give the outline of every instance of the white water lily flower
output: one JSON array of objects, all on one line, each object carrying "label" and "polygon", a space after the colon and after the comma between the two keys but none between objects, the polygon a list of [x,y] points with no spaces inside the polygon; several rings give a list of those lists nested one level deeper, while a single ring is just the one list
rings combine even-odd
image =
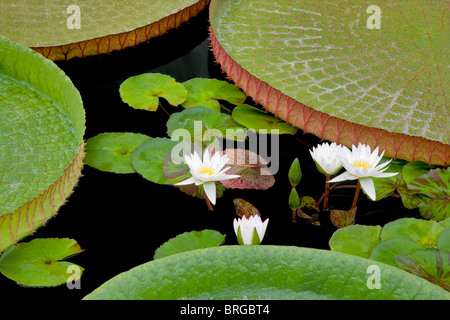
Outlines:
[{"label": "white water lily flower", "polygon": [[384,173],[392,159],[379,165],[378,165],[384,155],[384,151],[378,156],[378,146],[372,153],[370,146],[359,143],[358,147],[353,145],[351,152],[349,149],[343,148],[341,153],[338,154],[343,166],[347,171],[343,173],[328,182],[338,182],[348,180],[354,180],[358,179],[362,188],[368,196],[368,197],[374,201],[376,200],[376,194],[374,184],[372,178],[380,178],[389,177],[399,174],[397,173]]},{"label": "white water lily flower", "polygon": [[260,244],[264,237],[269,219],[267,219],[263,222],[258,214],[256,214],[247,219],[245,215],[238,219],[235,218],[233,222],[235,232],[237,236],[239,244],[247,245],[256,244]]},{"label": "white water lily flower", "polygon": [[216,201],[216,182],[241,177],[238,175],[228,175],[224,173],[231,167],[224,167],[229,160],[226,154],[221,156],[217,151],[211,158],[208,148],[204,150],[203,161],[196,152],[190,155],[185,155],[185,159],[186,163],[189,167],[192,177],[191,177],[174,185],[190,185],[188,184],[202,185],[206,195],[213,205]]},{"label": "white water lily flower", "polygon": [[326,175],[333,175],[338,173],[342,167],[342,163],[338,156],[338,155],[344,147],[333,142],[333,143],[329,144],[325,142],[320,145],[313,147],[312,151],[310,150],[311,155],[316,164],[317,169],[322,173]]}]

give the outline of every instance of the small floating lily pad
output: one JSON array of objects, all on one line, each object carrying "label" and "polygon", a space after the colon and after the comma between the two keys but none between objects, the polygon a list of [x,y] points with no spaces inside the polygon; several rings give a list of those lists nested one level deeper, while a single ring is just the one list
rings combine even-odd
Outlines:
[{"label": "small floating lily pad", "polygon": [[227,82],[215,79],[199,78],[195,78],[184,82],[184,84],[189,93],[188,100],[181,105],[185,108],[197,106],[201,106],[218,111],[220,110],[220,104],[217,100],[222,100],[227,101],[233,104],[240,104],[244,102],[246,98],[246,95],[234,85]]},{"label": "small floating lily pad", "polygon": [[290,134],[295,134],[298,130],[297,128],[292,126],[288,124],[284,121],[276,117],[269,113],[263,111],[250,105],[243,104],[235,107],[232,112],[232,117],[235,121],[244,126],[257,132],[267,133]]},{"label": "small floating lily pad", "polygon": [[138,109],[142,109],[152,111],[156,111],[159,105],[159,99],[164,98],[170,105],[177,106],[182,103],[187,99],[188,93],[183,85],[170,76],[157,73],[147,73],[128,78],[121,84],[119,89],[120,95],[123,101],[133,108]]},{"label": "small floating lily pad", "polygon": [[35,239],[29,242],[23,242],[6,250],[0,258],[0,272],[7,277],[25,286],[56,286],[67,282],[70,275],[68,273],[69,267],[74,266],[79,269],[79,274],[75,273],[73,277],[79,277],[75,281],[79,279],[84,269],[70,262],[64,261],[59,261],[83,251],[75,240],[69,239],[58,239],[52,238],[50,239]]},{"label": "small floating lily pad", "polygon": [[87,140],[86,145],[86,155],[84,159],[85,164],[102,171],[118,173],[133,173],[135,170],[132,164],[131,158],[132,152],[151,137],[142,134],[127,132],[122,133],[118,132],[113,133],[102,133]]}]

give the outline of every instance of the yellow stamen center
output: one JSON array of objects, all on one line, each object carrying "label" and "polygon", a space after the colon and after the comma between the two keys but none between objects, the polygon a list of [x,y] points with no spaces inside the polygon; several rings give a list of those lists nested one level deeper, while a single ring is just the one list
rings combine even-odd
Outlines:
[{"label": "yellow stamen center", "polygon": [[370,165],[367,161],[362,160],[358,160],[353,162],[353,166],[357,168],[363,168],[367,169],[371,166]]},{"label": "yellow stamen center", "polygon": [[197,171],[199,172],[197,173],[203,174],[201,175],[207,174],[209,176],[213,175],[216,172],[212,169],[207,167],[203,167]]}]

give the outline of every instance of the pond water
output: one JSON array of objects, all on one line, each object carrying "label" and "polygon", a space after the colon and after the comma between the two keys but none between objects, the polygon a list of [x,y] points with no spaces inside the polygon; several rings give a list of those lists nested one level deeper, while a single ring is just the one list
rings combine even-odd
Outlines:
[{"label": "pond water", "polygon": [[[308,151],[309,146],[314,146],[320,141],[317,137],[298,133],[294,136],[285,135],[279,136],[279,169],[275,176],[276,184],[268,190],[227,190],[222,198],[218,199],[213,212],[208,210],[204,201],[184,194],[174,187],[158,185],[146,180],[137,174],[117,174],[102,172],[88,166],[84,167],[82,176],[67,204],[60,209],[59,214],[36,232],[34,238],[65,237],[75,239],[85,251],[67,260],[82,266],[85,270],[80,283],[82,288],[69,290],[65,285],[54,288],[25,288],[4,277],[0,277],[0,287],[8,293],[9,298],[46,300],[51,299],[79,300],[106,281],[120,273],[151,260],[156,249],[167,240],[187,231],[210,229],[226,234],[225,244],[237,244],[232,221],[237,217],[233,202],[234,198],[243,198],[259,209],[263,219],[271,218],[262,244],[287,245],[328,249],[328,239],[337,228],[331,224],[327,212],[318,216],[322,226],[315,226],[300,218],[294,223],[291,219],[291,212],[287,201],[291,187],[286,175],[293,160],[299,158],[303,175],[302,181],[297,187],[300,196],[309,195],[317,199],[321,196],[324,186],[324,176],[318,173]],[[155,112],[132,109],[121,101],[118,89],[122,81],[131,76],[147,72],[158,72],[168,74],[180,82],[196,77],[226,79],[209,48],[207,11],[180,28],[150,42],[120,52],[57,63],[73,81],[81,94],[86,111],[86,128],[85,140],[102,132],[134,132],[156,137],[166,137],[166,122],[168,117],[160,108]],[[412,216],[419,217],[418,211],[404,209],[399,198],[390,198],[374,203],[361,194],[356,222],[362,224],[383,224],[401,217]],[[353,189],[342,189],[331,194],[330,205],[343,209],[349,209],[353,196]],[[181,111],[180,107],[167,107],[169,113]]]}]

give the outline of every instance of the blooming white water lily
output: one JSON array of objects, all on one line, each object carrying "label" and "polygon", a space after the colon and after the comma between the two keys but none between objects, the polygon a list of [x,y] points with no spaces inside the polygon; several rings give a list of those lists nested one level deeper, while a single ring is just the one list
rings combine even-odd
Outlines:
[{"label": "blooming white water lily", "polygon": [[242,245],[260,244],[264,237],[269,219],[267,219],[263,222],[258,214],[253,215],[248,218],[245,215],[238,219],[235,218],[233,222],[235,232],[237,236],[238,243]]},{"label": "blooming white water lily", "polygon": [[353,145],[351,152],[349,149],[345,148],[338,154],[343,166],[347,171],[334,178],[329,181],[330,183],[348,180],[354,180],[358,179],[361,187],[369,197],[371,199],[375,201],[376,199],[376,194],[374,184],[372,178],[380,178],[389,177],[399,174],[397,173],[384,173],[392,159],[381,164],[379,164],[384,154],[384,150],[379,156],[378,153],[379,151],[378,146],[372,153],[370,146],[360,143],[357,147]]},{"label": "blooming white water lily", "polygon": [[325,142],[310,150],[310,153],[312,157],[316,164],[317,169],[322,173],[326,175],[333,175],[338,173],[342,167],[342,163],[338,155],[345,147],[337,144],[333,142],[330,144]]},{"label": "blooming white water lily", "polygon": [[190,155],[185,155],[185,159],[186,163],[189,167],[192,177],[191,177],[174,185],[190,185],[188,184],[202,185],[206,195],[213,205],[216,201],[216,182],[241,177],[238,175],[228,175],[224,173],[231,167],[224,167],[229,160],[226,154],[221,156],[217,151],[211,158],[210,151],[206,148],[203,154],[203,159],[200,158],[198,154],[194,151],[194,153]]}]

